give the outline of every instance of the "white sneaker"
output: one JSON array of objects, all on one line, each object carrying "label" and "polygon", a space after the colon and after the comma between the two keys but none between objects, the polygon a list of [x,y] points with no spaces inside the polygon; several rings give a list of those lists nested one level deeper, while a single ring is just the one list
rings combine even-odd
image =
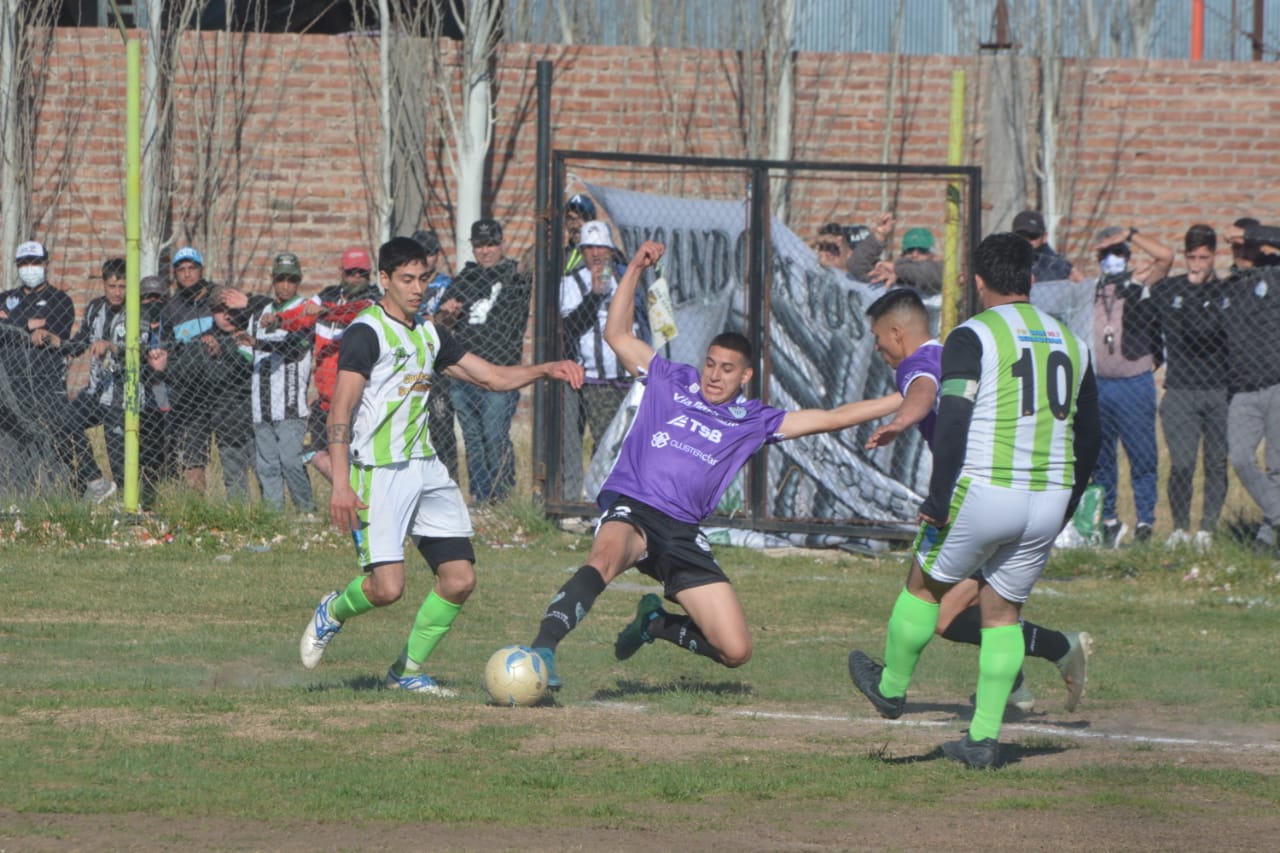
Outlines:
[{"label": "white sneaker", "polygon": [[1174,530],[1167,539],[1165,543],[1165,547],[1171,549],[1185,547],[1191,544],[1191,536],[1184,530],[1179,528]]},{"label": "white sneaker", "polygon": [[1192,539],[1192,545],[1198,550],[1203,552],[1212,548],[1213,542],[1213,536],[1209,531],[1201,530],[1195,533]]},{"label": "white sneaker", "polygon": [[458,695],[456,691],[443,687],[428,675],[424,673],[406,673],[402,675],[396,675],[394,665],[389,669],[384,681],[384,686],[388,689],[400,690],[437,696],[444,698],[452,698]]},{"label": "white sneaker", "polygon": [[305,669],[313,669],[319,664],[327,646],[342,628],[342,623],[331,616],[328,609],[330,603],[338,597],[339,592],[333,591],[322,598],[308,623],[300,642],[300,656]]},{"label": "white sneaker", "polygon": [[1061,658],[1055,664],[1067,685],[1068,691],[1066,711],[1074,711],[1083,695],[1087,681],[1087,665],[1093,642],[1090,634],[1086,632],[1063,632],[1069,643],[1069,651]]}]

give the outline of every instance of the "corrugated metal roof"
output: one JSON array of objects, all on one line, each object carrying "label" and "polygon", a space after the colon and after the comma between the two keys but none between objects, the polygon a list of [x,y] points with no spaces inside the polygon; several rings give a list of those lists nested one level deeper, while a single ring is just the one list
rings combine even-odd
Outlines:
[{"label": "corrugated metal roof", "polygon": [[[795,0],[795,47],[802,51],[966,55],[978,52],[979,44],[993,41],[993,16],[998,0]],[[1067,56],[1189,58],[1192,0],[1007,0],[1012,38],[1021,53],[1037,53],[1035,46],[1054,33],[1053,9],[1068,24],[1059,27],[1058,52]],[[759,46],[763,27],[760,0],[653,0],[653,27],[658,46],[751,49]],[[534,0],[508,4],[509,37],[522,41],[557,43],[563,41],[558,10],[566,7],[572,14],[578,43],[611,45],[636,43],[636,10],[643,4],[630,0]],[[1247,60],[1252,58],[1253,0],[1205,0],[1204,58],[1211,60]],[[1280,52],[1280,0],[1264,0],[1264,59],[1274,60]],[[1134,43],[1141,35],[1132,25],[1131,8],[1145,6],[1152,11],[1145,53]],[[1097,49],[1089,47],[1088,22],[1092,20]],[[1051,11],[1046,29],[1043,7]]]}]

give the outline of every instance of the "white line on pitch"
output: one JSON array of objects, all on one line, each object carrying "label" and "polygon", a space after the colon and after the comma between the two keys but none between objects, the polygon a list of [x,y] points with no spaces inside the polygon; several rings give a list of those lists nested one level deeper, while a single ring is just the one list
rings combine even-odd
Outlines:
[{"label": "white line on pitch", "polygon": [[[1268,750],[1280,749],[1278,744],[1239,743],[1211,740],[1087,731],[1021,723],[1006,723],[1002,729],[1035,734],[1042,734],[1083,739],[1111,740],[1144,744],[1217,747],[1239,750],[1263,749]],[[822,722],[867,722],[867,718],[854,718],[829,715],[736,710],[726,712],[733,716],[752,718],[802,720]],[[870,722],[880,722],[888,725],[927,728],[953,727],[958,721],[914,720],[884,720],[874,719]]]}]

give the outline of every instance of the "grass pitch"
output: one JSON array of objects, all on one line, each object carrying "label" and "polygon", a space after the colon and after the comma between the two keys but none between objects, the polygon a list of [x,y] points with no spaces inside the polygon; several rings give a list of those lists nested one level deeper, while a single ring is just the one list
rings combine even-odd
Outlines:
[{"label": "grass pitch", "polygon": [[850,686],[843,663],[851,647],[882,653],[884,622],[906,570],[899,556],[874,560],[827,552],[717,551],[744,602],[756,641],[753,661],[732,671],[659,642],[622,664],[612,658],[612,640],[652,582],[631,571],[610,588],[558,654],[565,687],[548,706],[529,709],[488,707],[482,681],[484,661],[500,645],[531,640],[548,598],[584,560],[589,540],[557,532],[530,506],[513,505],[477,522],[479,588],[429,665],[431,674],[463,694],[455,701],[401,695],[379,688],[431,579],[415,554],[404,601],[350,622],[314,672],[298,664],[298,639],[318,597],[355,576],[348,538],[318,522],[188,503],[170,514],[179,522],[134,524],[72,505],[23,507],[0,523],[0,846],[16,849],[663,849],[797,849],[1214,848],[1265,849],[1280,829],[1280,682],[1274,668],[1280,565],[1225,541],[1209,554],[1154,548],[1058,555],[1025,610],[1026,618],[1055,628],[1089,630],[1097,641],[1086,698],[1076,714],[1062,711],[1063,687],[1051,663],[1027,659],[1028,682],[1040,702],[1030,715],[1010,714],[1002,738],[1006,765],[995,773],[975,773],[938,758],[936,746],[965,730],[976,671],[976,649],[936,641],[925,653],[900,723],[882,722]]}]

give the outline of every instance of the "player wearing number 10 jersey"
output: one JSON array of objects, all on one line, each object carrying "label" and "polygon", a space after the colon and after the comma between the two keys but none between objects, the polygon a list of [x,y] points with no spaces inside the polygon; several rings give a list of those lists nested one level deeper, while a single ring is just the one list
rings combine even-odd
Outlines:
[{"label": "player wearing number 10 jersey", "polygon": [[905,693],[921,653],[934,634],[942,595],[980,569],[987,582],[978,596],[983,623],[975,713],[967,737],[942,747],[948,755],[976,768],[995,765],[1005,704],[1025,655],[1019,613],[1047,560],[1055,538],[1072,513],[1093,468],[1099,445],[1097,394],[1089,351],[1067,328],[1029,304],[1033,251],[1025,239],[1013,234],[992,234],[982,241],[973,261],[978,293],[985,310],[950,333],[943,348],[941,395],[935,428],[934,463],[928,496],[920,508],[914,562],[889,619],[883,668],[858,650],[849,655],[850,675],[883,716],[897,718],[905,706]]}]

